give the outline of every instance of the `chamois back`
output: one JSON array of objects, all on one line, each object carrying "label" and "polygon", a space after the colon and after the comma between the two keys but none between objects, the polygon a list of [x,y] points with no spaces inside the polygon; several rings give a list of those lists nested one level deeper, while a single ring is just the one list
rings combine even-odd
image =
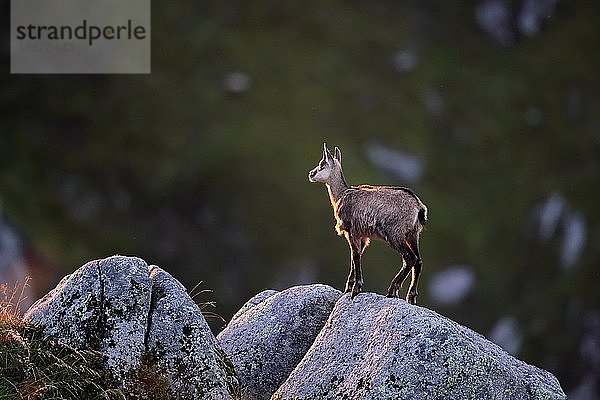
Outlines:
[{"label": "chamois back", "polygon": [[387,241],[403,242],[407,233],[413,231],[420,232],[427,219],[427,208],[414,193],[408,188],[392,186],[381,186],[361,185],[348,188],[336,204],[336,218],[338,222],[337,228],[339,234],[347,232],[354,236],[377,238]]}]

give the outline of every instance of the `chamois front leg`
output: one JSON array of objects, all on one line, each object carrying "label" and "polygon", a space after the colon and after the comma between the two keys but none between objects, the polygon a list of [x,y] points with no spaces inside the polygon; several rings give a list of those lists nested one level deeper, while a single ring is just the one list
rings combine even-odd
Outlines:
[{"label": "chamois front leg", "polygon": [[346,292],[351,292],[351,297],[354,298],[361,290],[363,285],[363,281],[361,265],[361,256],[364,246],[361,240],[353,238],[347,236],[351,251],[351,268],[346,287]]},{"label": "chamois front leg", "polygon": [[345,289],[345,293],[351,293],[355,282],[355,276],[354,261],[352,243],[349,235],[348,232],[344,232],[344,236],[346,239],[349,245],[350,249],[350,255],[351,261],[350,263],[349,274],[347,278]]},{"label": "chamois front leg", "polygon": [[[345,289],[345,293],[347,293],[351,292],[355,281],[355,277],[353,264],[352,260],[350,266],[349,270],[349,274],[347,278]],[[352,258],[352,253],[351,256]]]},{"label": "chamois front leg", "polygon": [[[362,270],[361,263],[361,257],[365,250],[369,245],[370,241],[369,238],[363,238],[358,241],[354,242],[347,235],[347,239],[351,250],[351,263],[350,272],[346,282],[345,293],[353,292],[352,298],[361,290],[363,284]],[[358,290],[354,291],[355,282],[358,282]],[[356,242],[356,245],[352,244]]]}]

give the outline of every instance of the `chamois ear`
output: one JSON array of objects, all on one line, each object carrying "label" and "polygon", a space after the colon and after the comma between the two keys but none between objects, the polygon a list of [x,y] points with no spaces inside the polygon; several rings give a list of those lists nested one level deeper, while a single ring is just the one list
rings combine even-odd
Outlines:
[{"label": "chamois ear", "polygon": [[340,149],[336,146],[334,150],[334,157],[341,165],[341,161],[342,157]]},{"label": "chamois ear", "polygon": [[333,156],[329,149],[327,147],[325,142],[323,145],[323,159],[326,161],[330,161],[333,157]]}]

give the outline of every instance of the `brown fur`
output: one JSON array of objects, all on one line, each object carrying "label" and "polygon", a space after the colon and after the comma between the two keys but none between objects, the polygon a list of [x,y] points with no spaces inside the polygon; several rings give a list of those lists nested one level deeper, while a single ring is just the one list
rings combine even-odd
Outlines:
[{"label": "brown fur", "polygon": [[337,202],[333,205],[337,222],[336,229],[339,235],[343,235],[347,232],[352,236],[356,236],[368,238],[377,238],[387,242],[402,243],[409,232],[414,231],[421,231],[422,225],[418,218],[419,211],[426,209],[422,202],[409,190],[399,187],[374,186],[362,185],[355,187],[350,187],[344,191]]},{"label": "brown fur", "polygon": [[345,291],[351,291],[353,296],[360,292],[362,285],[362,273],[359,259],[372,238],[383,240],[402,255],[404,263],[399,273],[392,281],[387,296],[399,297],[401,284],[412,270],[412,281],[406,298],[411,304],[416,302],[418,280],[422,265],[419,252],[418,239],[427,219],[427,208],[411,190],[403,187],[362,185],[349,187],[344,178],[341,165],[341,153],[337,147],[334,156],[324,147],[323,158],[317,167],[310,172],[309,181],[326,183],[337,223],[335,228],[338,234],[346,238],[351,248],[351,269]]}]

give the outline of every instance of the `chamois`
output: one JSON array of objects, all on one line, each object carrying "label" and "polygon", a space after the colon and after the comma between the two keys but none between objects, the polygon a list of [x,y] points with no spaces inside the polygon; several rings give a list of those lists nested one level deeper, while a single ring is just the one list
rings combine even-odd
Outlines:
[{"label": "chamois", "polygon": [[361,291],[363,280],[361,268],[361,256],[373,238],[383,240],[392,248],[400,253],[403,259],[403,264],[398,273],[392,280],[387,293],[387,297],[400,297],[401,286],[412,270],[412,280],[406,296],[406,301],[411,304],[416,304],[418,282],[422,267],[422,263],[419,250],[419,236],[427,220],[427,208],[410,189],[396,186],[374,186],[368,185],[348,186],[343,175],[341,160],[341,151],[336,146],[333,155],[324,143],[322,159],[316,167],[310,171],[308,177],[310,182],[320,182],[326,185],[336,221],[335,228],[339,236],[344,236],[348,242],[351,252],[351,265],[345,288],[346,293],[351,292],[352,299]]}]

